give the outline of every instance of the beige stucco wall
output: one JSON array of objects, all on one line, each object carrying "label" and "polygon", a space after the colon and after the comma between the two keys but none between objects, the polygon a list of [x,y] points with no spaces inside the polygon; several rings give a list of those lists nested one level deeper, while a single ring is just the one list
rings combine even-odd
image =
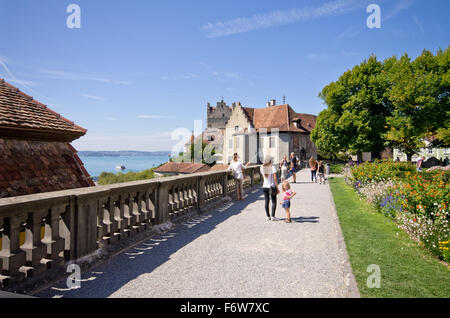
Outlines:
[{"label": "beige stucco wall", "polygon": [[[229,120],[226,126],[225,132],[223,156],[224,163],[226,164],[230,162],[230,159],[235,152],[237,152],[241,158],[242,161],[245,161],[244,154],[244,148],[245,144],[243,135],[233,136],[236,132],[244,132],[244,130],[251,128],[251,125],[247,118],[241,105],[238,103],[234,108]],[[236,126],[239,128],[236,130]],[[230,145],[230,140],[232,141]]]}]

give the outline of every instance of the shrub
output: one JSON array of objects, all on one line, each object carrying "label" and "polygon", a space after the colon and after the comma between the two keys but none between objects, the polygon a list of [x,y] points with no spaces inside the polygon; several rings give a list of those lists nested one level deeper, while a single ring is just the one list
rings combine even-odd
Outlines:
[{"label": "shrub", "polygon": [[139,172],[129,172],[125,173],[119,172],[117,174],[105,172],[102,172],[99,177],[98,182],[99,185],[104,185],[118,183],[128,182],[142,180],[150,179],[154,178],[154,173],[153,169],[149,169]]}]

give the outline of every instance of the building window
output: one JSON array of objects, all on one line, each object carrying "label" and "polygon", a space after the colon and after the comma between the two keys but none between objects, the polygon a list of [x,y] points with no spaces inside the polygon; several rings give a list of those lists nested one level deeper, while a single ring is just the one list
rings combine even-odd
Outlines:
[{"label": "building window", "polygon": [[433,149],[431,148],[428,149],[428,154],[433,154]]},{"label": "building window", "polygon": [[239,126],[235,126],[235,132],[239,131]]},{"label": "building window", "polygon": [[269,140],[269,148],[275,148],[275,144],[276,140],[275,142],[275,137],[270,137]]}]

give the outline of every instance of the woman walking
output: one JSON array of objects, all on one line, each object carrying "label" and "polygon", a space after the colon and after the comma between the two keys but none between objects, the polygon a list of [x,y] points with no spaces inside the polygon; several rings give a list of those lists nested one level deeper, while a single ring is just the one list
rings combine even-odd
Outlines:
[{"label": "woman walking", "polygon": [[281,176],[281,181],[282,181],[286,180],[288,175],[289,165],[287,160],[287,156],[285,155],[284,155],[282,160],[280,164]]},{"label": "woman walking", "polygon": [[309,163],[311,171],[311,181],[313,182],[317,182],[317,170],[318,164],[316,160],[315,160],[313,156],[311,156],[309,160]]},{"label": "woman walking", "polygon": [[[262,175],[264,179],[263,185],[263,189],[265,198],[265,210],[268,222],[269,220],[275,221],[278,220],[275,216],[277,195],[279,192],[276,174],[276,170],[272,163],[272,159],[270,156],[266,156],[263,164],[260,169]],[[272,205],[271,216],[269,210],[269,201],[272,201]]]},{"label": "woman walking", "polygon": [[319,184],[325,184],[325,174],[323,161],[319,161],[318,164],[318,170]]},{"label": "woman walking", "polygon": [[244,166],[242,162],[238,160],[238,154],[234,153],[233,157],[233,161],[228,168],[229,171],[233,171],[233,174],[235,182],[236,188],[237,200],[243,200],[244,192],[243,187],[243,183],[245,176],[245,170],[246,166]]}]

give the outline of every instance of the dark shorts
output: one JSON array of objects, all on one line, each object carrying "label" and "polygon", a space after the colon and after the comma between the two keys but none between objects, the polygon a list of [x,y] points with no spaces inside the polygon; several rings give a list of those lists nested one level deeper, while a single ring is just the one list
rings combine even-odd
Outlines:
[{"label": "dark shorts", "polygon": [[282,207],[286,209],[286,208],[290,208],[291,203],[290,200],[286,200],[288,201],[283,201],[282,203]]}]

